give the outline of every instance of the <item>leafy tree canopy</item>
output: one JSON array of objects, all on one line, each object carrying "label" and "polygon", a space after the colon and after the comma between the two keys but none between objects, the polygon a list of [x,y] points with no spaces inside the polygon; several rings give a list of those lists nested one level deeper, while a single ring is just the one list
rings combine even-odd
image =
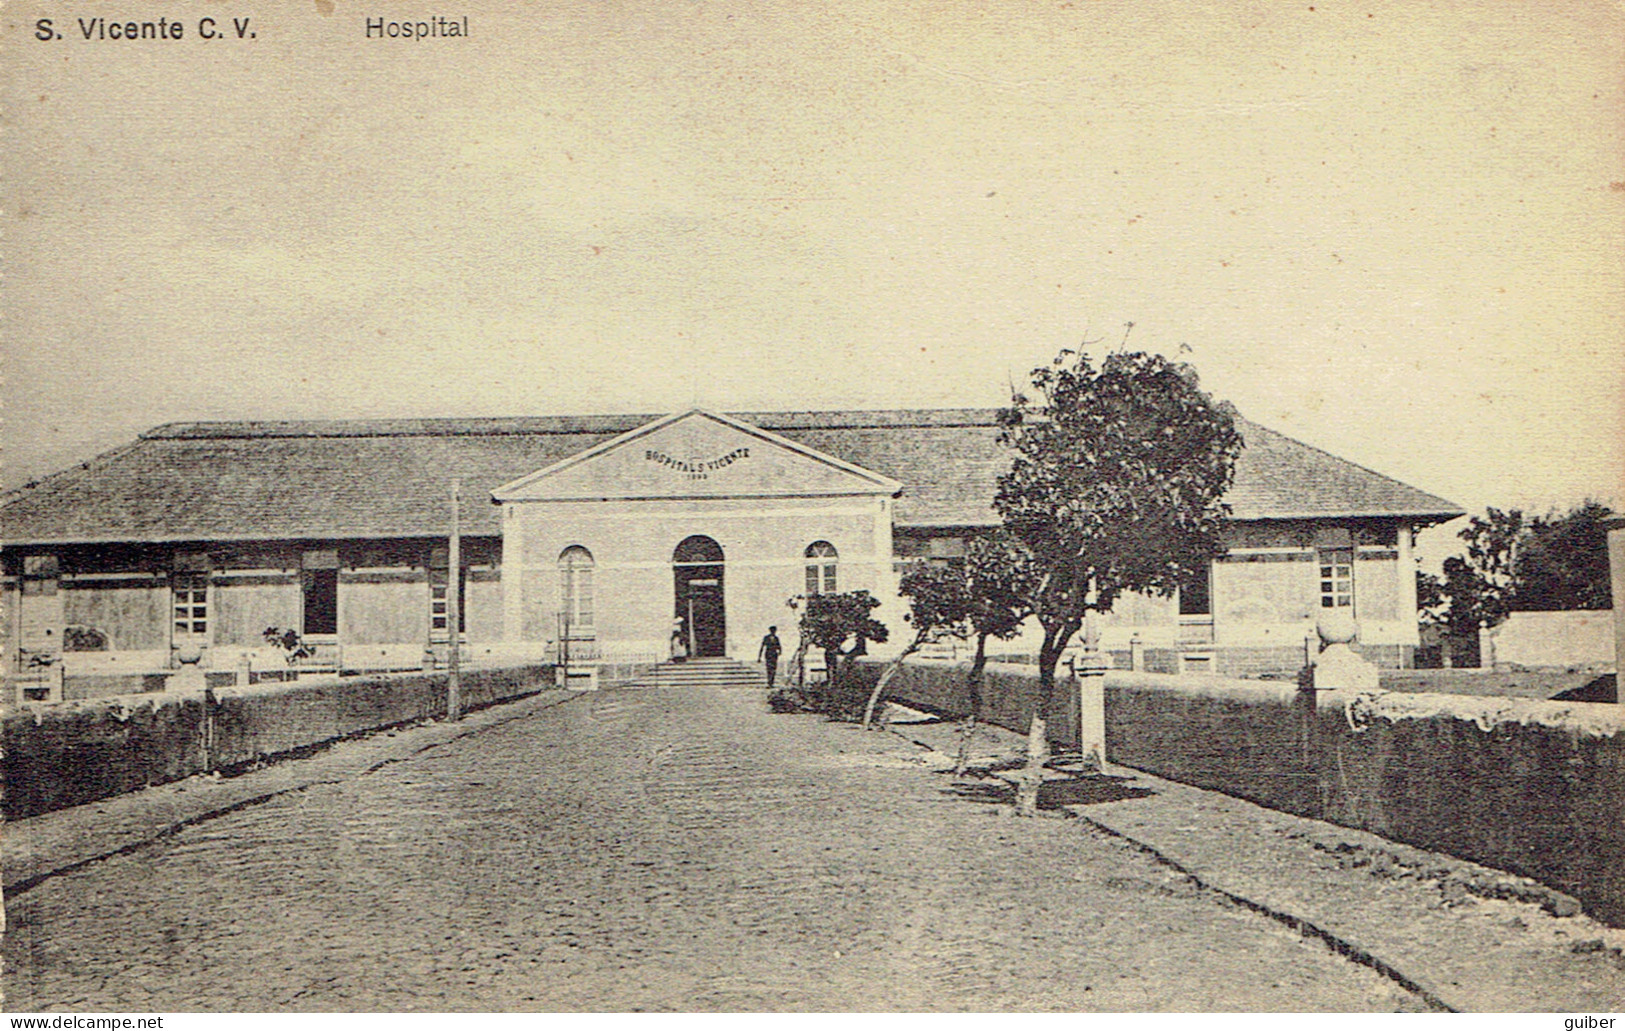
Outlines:
[{"label": "leafy tree canopy", "polygon": [[1006,640],[1017,636],[1022,623],[1033,613],[1026,599],[1035,595],[1041,577],[1034,563],[1032,552],[1014,535],[1001,528],[988,534],[977,536],[970,541],[964,571],[968,595],[967,618],[973,634],[981,640],[990,637]]},{"label": "leafy tree canopy", "polygon": [[1458,536],[1466,543],[1466,554],[1445,559],[1442,579],[1424,573],[1419,579],[1418,604],[1424,620],[1444,625],[1454,634],[1470,634],[1481,625],[1495,626],[1514,611],[1549,611],[1609,608],[1612,604],[1604,522],[1614,514],[1607,506],[1590,499],[1564,513],[1528,518],[1522,511],[1488,508],[1484,517],[1472,517]]},{"label": "leafy tree canopy", "polygon": [[1534,519],[1521,541],[1514,560],[1513,609],[1519,611],[1592,610],[1612,607],[1606,529],[1602,524],[1614,514],[1609,507],[1589,499],[1566,514]]},{"label": "leafy tree canopy", "polygon": [[1032,372],[1032,395],[1019,394],[1001,415],[1002,439],[1017,452],[1010,471],[1000,478],[995,505],[1010,533],[1028,549],[1041,573],[1034,609],[1042,621],[1109,608],[1123,591],[1171,595],[1185,570],[1197,568],[1221,552],[1220,529],[1227,510],[1220,499],[1232,481],[1234,462],[1243,444],[1230,409],[1215,403],[1199,386],[1194,369],[1157,355],[1135,352],[1112,353],[1098,367],[1085,355],[1064,349],[1051,365]]},{"label": "leafy tree canopy", "polygon": [[899,581],[899,594],[908,601],[909,610],[904,617],[914,631],[914,637],[902,654],[907,655],[923,645],[946,637],[965,638],[970,632],[969,616],[970,602],[969,585],[964,567],[915,562],[906,569]]},{"label": "leafy tree canopy", "polygon": [[889,635],[886,626],[869,615],[881,603],[866,590],[803,596],[799,621],[799,633],[809,646],[822,649],[830,657],[863,654],[869,642],[884,643]]}]

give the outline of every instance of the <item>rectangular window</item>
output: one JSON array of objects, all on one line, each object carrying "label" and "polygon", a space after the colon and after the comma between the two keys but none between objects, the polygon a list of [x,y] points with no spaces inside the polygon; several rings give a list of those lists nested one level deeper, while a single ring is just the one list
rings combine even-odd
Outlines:
[{"label": "rectangular window", "polygon": [[1322,608],[1353,608],[1353,549],[1323,549],[1319,556],[1320,586],[1320,604]]},{"label": "rectangular window", "polygon": [[810,595],[838,593],[837,563],[832,559],[827,561],[816,560],[810,561],[805,570],[805,578],[806,594]]},{"label": "rectangular window", "polygon": [[1179,614],[1183,616],[1208,616],[1212,615],[1211,592],[1211,564],[1204,564],[1202,568],[1188,572],[1181,581],[1179,588]]},{"label": "rectangular window", "polygon": [[431,629],[439,633],[444,633],[448,624],[448,596],[447,583],[443,578],[431,584]]},{"label": "rectangular window", "polygon": [[313,635],[335,635],[337,631],[337,568],[306,568],[302,576],[303,600],[303,633],[306,637]]},{"label": "rectangular window", "polygon": [[23,562],[23,576],[30,579],[44,579],[55,578],[60,575],[60,565],[58,556],[54,554],[24,556]]},{"label": "rectangular window", "polygon": [[593,572],[591,567],[575,570],[575,577],[573,625],[579,628],[590,630],[595,624]]},{"label": "rectangular window", "polygon": [[172,586],[172,611],[174,636],[179,637],[199,638],[208,636],[208,589],[206,580],[192,578],[176,579]]},{"label": "rectangular window", "polygon": [[967,554],[967,547],[965,537],[934,537],[929,540],[928,545],[929,556],[934,559],[958,559],[963,560]]},{"label": "rectangular window", "polygon": [[[444,567],[430,570],[431,629],[435,636],[442,638],[446,636],[449,617],[448,594],[448,571]],[[459,601],[458,611],[459,633],[466,633],[466,578],[460,578],[458,595]]]},{"label": "rectangular window", "polygon": [[58,557],[53,554],[24,556],[23,563],[21,593],[25,596],[53,596],[57,593],[60,568]]}]

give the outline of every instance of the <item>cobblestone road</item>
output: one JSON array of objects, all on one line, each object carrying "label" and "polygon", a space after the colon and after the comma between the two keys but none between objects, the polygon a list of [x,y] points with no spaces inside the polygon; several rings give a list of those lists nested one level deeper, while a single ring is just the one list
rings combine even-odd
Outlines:
[{"label": "cobblestone road", "polygon": [[195,826],[149,846],[43,882],[11,902],[5,947],[7,1007],[16,1010],[784,1009],[1385,1010],[1417,1008],[1414,998],[1375,973],[1199,888],[1131,847],[1069,819],[1019,820],[956,793],[908,742],[807,716],[770,716],[757,692],[605,691],[528,714],[337,784],[318,784]]}]

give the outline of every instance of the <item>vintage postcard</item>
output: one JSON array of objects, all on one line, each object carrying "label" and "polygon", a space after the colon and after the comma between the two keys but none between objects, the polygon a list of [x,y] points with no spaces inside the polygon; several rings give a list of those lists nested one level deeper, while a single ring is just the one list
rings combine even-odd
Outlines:
[{"label": "vintage postcard", "polygon": [[14,0],[3,8],[3,252],[4,1006],[18,1014],[128,1014],[135,1029],[184,1013],[633,1012],[1546,1013],[1570,1031],[1613,1027],[1625,995],[1625,720],[1615,680],[1625,615],[1625,10],[1610,0],[1297,2],[616,0]]}]

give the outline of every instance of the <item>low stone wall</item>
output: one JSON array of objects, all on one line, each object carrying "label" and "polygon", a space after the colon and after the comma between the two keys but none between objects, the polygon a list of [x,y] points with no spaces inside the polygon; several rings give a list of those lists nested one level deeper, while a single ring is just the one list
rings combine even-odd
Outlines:
[{"label": "low stone wall", "polygon": [[1141,769],[1166,778],[1241,797],[1269,807],[1301,815],[1317,815],[1319,791],[1310,736],[1313,696],[1288,683],[1229,679],[1214,676],[1188,675],[1180,677],[1110,670],[1105,677],[1106,740],[1108,761]]},{"label": "low stone wall", "polygon": [[96,674],[70,675],[63,677],[63,700],[77,700],[94,699],[130,694],[163,692],[166,688],[168,677],[162,673],[122,673],[118,674]]},{"label": "low stone wall", "polygon": [[1616,926],[1625,926],[1625,708],[1616,704],[1577,703],[1422,694],[1328,692],[1320,698],[1314,733],[1322,798],[1322,819],[1528,876],[1577,897],[1592,914]]},{"label": "low stone wall", "polygon": [[1494,660],[1498,666],[1611,669],[1615,663],[1613,610],[1592,610],[1588,611],[1512,612],[1504,622],[1490,631],[1494,644]]},{"label": "low stone wall", "polygon": [[[958,718],[970,712],[970,699],[966,685],[967,663],[927,662],[906,662],[888,686],[888,697],[912,708]],[[1038,696],[1038,678],[1034,665],[989,662],[985,668],[982,720],[1023,734],[1027,733]],[[1078,731],[1075,702],[1063,674],[1047,718],[1050,740],[1067,747],[1076,747]],[[866,693],[871,691],[886,663],[879,660],[860,660],[852,666],[853,685]]]},{"label": "low stone wall", "polygon": [[1467,668],[1447,669],[1380,670],[1379,683],[1384,690],[1400,692],[1545,699],[1580,688],[1596,679],[1598,674],[1590,671],[1574,672],[1550,669],[1530,670],[1489,670]]},{"label": "low stone wall", "polygon": [[[438,672],[306,680],[221,689],[210,694],[138,695],[9,710],[3,717],[6,819],[19,819],[214,770],[224,769],[384,727],[441,715],[445,713],[447,673]],[[553,683],[550,667],[530,667],[470,669],[461,675],[461,697],[466,711],[540,691]]]},{"label": "low stone wall", "polygon": [[[1625,927],[1625,706],[1393,692],[1299,692],[1293,684],[1111,671],[1104,678],[1107,760],[1293,813],[1370,831],[1394,840],[1522,874],[1575,896],[1597,918]],[[969,710],[963,664],[908,663],[893,682],[888,696],[904,704],[958,718]],[[1004,666],[988,677],[982,713],[987,722],[1025,733],[1036,697],[1037,677],[1032,667]],[[1076,742],[1077,711],[1072,680],[1062,673],[1050,715],[1052,738],[1063,745]],[[856,671],[871,685],[882,664],[868,661]]]}]

